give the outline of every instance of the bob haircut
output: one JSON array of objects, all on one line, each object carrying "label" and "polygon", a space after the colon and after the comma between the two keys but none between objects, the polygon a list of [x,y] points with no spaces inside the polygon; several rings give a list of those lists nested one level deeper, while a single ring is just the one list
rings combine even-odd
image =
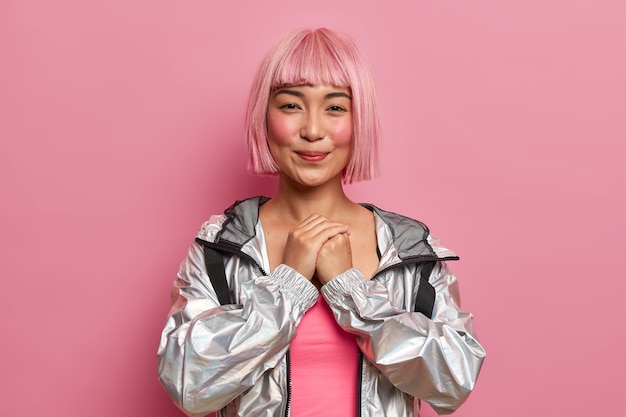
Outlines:
[{"label": "bob haircut", "polygon": [[256,174],[275,174],[280,171],[271,154],[267,142],[267,111],[270,95],[277,89],[287,86],[310,85],[326,85],[349,88],[352,96],[353,126],[350,161],[342,173],[342,179],[344,183],[371,179],[377,177],[379,168],[380,132],[378,112],[378,102],[373,78],[366,62],[353,40],[349,36],[323,28],[313,30],[302,30],[294,32],[284,38],[266,55],[258,71],[250,93],[246,121],[247,143],[249,152],[248,169]]}]

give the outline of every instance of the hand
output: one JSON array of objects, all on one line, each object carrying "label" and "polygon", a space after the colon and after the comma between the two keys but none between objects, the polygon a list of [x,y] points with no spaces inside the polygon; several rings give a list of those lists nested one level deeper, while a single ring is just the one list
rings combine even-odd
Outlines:
[{"label": "hand", "polygon": [[289,232],[285,249],[283,256],[283,263],[291,267],[311,281],[315,272],[320,250],[327,241],[339,235],[346,235],[347,239],[348,226],[340,223],[331,221],[320,215],[315,214],[309,217]]},{"label": "hand", "polygon": [[350,241],[348,233],[339,233],[327,240],[322,246],[318,254],[316,266],[316,270],[317,276],[321,283],[325,284],[336,276],[344,272],[353,267]]}]

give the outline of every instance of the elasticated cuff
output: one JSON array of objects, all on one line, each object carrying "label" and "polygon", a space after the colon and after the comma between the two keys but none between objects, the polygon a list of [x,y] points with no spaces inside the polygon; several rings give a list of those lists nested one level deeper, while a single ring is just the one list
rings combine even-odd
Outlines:
[{"label": "elasticated cuff", "polygon": [[280,291],[286,294],[292,299],[297,301],[305,311],[311,308],[315,303],[319,297],[319,293],[316,288],[308,279],[292,268],[286,265],[282,264],[274,269],[271,274],[271,277],[275,279],[280,289]]},{"label": "elasticated cuff", "polygon": [[360,271],[356,268],[352,268],[334,278],[321,287],[322,294],[329,304],[339,304],[347,295],[352,294],[355,288],[365,286],[365,279]]}]

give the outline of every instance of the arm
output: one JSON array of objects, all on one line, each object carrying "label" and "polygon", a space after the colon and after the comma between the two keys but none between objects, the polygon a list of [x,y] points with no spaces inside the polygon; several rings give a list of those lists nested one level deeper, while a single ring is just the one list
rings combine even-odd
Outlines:
[{"label": "arm", "polygon": [[[438,262],[430,273],[429,281],[436,291],[435,305],[432,320],[420,313],[404,311],[390,301],[390,288],[380,281],[367,281],[357,269],[351,269],[337,276],[322,287],[322,293],[332,309],[339,324],[347,331],[356,335],[359,346],[364,355],[390,382],[403,391],[426,401],[440,414],[451,413],[463,403],[473,388],[485,355],[484,350],[475,337],[470,314],[462,311],[455,299],[458,293],[456,278],[449,272],[445,263]],[[397,270],[412,276],[419,276],[414,266],[410,272],[403,268]]]},{"label": "arm", "polygon": [[319,295],[311,283],[292,269],[283,265],[278,267],[268,276],[259,276],[241,284],[239,295],[241,304],[220,306],[205,269],[201,245],[194,243],[182,264],[175,285],[173,305],[162,333],[158,352],[159,368],[159,378],[176,404],[189,415],[203,415],[222,408],[253,385],[269,369],[273,368],[285,354],[291,341],[295,335],[295,329],[303,315],[314,303]]}]

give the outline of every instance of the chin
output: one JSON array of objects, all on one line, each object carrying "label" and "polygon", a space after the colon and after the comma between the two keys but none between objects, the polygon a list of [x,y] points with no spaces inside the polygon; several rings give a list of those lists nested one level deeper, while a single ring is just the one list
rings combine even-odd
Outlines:
[{"label": "chin", "polygon": [[323,185],[327,182],[326,181],[320,180],[300,180],[296,182],[302,186],[312,188],[317,187]]},{"label": "chin", "polygon": [[338,180],[341,181],[341,175],[337,176],[329,177],[316,177],[300,178],[296,181],[303,186],[312,187],[318,187]]}]

